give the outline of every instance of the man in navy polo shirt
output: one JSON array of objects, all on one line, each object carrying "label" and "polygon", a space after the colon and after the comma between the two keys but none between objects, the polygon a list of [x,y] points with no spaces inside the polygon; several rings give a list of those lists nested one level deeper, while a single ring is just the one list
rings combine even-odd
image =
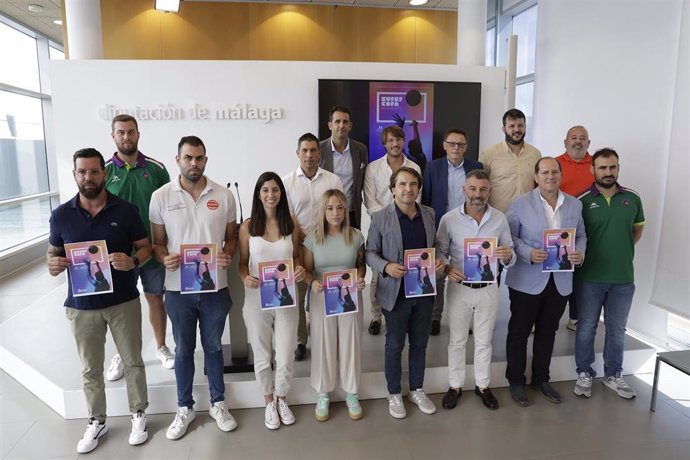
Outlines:
[{"label": "man in navy polo shirt", "polygon": [[50,233],[47,260],[49,273],[55,277],[71,266],[65,250],[65,244],[105,240],[112,276],[112,292],[95,295],[74,296],[71,277],[68,272],[68,296],[64,303],[83,369],[83,388],[90,417],[85,433],[78,443],[76,451],[83,454],[97,448],[99,438],[107,432],[106,420],[106,404],[103,369],[105,334],[109,328],[123,360],[130,411],[133,415],[129,444],[134,445],[142,444],[148,437],[144,412],[148,405],[145,369],[142,357],[141,308],[134,269],[151,257],[151,248],[146,231],[135,206],[105,191],[106,174],[104,158],[93,147],[77,151],[73,156],[74,168],[73,173],[79,192],[74,198],[55,209],[50,217]]}]

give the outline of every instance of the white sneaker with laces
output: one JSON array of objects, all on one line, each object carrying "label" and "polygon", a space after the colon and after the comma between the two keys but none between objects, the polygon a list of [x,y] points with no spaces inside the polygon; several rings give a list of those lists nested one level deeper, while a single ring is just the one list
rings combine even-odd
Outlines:
[{"label": "white sneaker with laces", "polygon": [[156,350],[156,355],[157,359],[161,362],[162,366],[167,369],[173,369],[175,362],[175,358],[173,354],[167,346],[163,344],[163,346]]},{"label": "white sneaker with laces", "polygon": [[237,428],[237,423],[233,416],[230,413],[226,406],[224,401],[218,401],[212,405],[209,414],[213,419],[215,419],[220,430],[227,432],[229,432]]},{"label": "white sneaker with laces", "polygon": [[602,384],[611,389],[617,392],[618,396],[625,399],[631,399],[636,397],[636,393],[632,389],[625,381],[619,373],[614,376],[604,377],[602,380]]},{"label": "white sneaker with laces", "polygon": [[108,429],[105,422],[101,423],[92,418],[89,421],[84,434],[77,444],[77,453],[87,453],[92,451],[97,447],[99,438],[107,433]]},{"label": "white sneaker with laces", "polygon": [[428,397],[422,389],[417,389],[419,390],[410,391],[408,398],[413,404],[417,405],[422,413],[430,415],[436,413],[436,407],[432,401]]},{"label": "white sneaker with laces", "polygon": [[167,430],[166,437],[171,440],[176,440],[184,436],[191,422],[195,419],[196,415],[194,410],[186,407],[179,407],[174,420]]},{"label": "white sneaker with laces", "polygon": [[265,426],[269,429],[274,430],[280,428],[280,418],[277,409],[277,404],[274,399],[271,403],[266,406],[265,413]]},{"label": "white sneaker with laces", "polygon": [[574,394],[578,396],[587,398],[591,397],[591,391],[593,378],[589,373],[585,372],[580,372],[574,388]]},{"label": "white sneaker with laces", "polygon": [[397,419],[402,419],[406,417],[406,410],[402,398],[402,394],[392,394],[388,396],[389,408],[389,412],[391,416]]},{"label": "white sneaker with laces", "polygon": [[277,398],[278,413],[280,418],[281,423],[285,425],[291,425],[295,423],[295,419],[294,415],[287,404],[284,398]]},{"label": "white sneaker with laces", "polygon": [[110,365],[106,372],[105,376],[108,381],[114,381],[118,380],[123,377],[124,373],[124,365],[121,358],[119,354],[116,354],[112,357]]},{"label": "white sneaker with laces", "polygon": [[132,425],[131,432],[129,438],[129,445],[139,445],[143,443],[148,439],[148,435],[146,417],[145,413],[141,411],[137,411],[137,413],[133,414],[131,419]]}]

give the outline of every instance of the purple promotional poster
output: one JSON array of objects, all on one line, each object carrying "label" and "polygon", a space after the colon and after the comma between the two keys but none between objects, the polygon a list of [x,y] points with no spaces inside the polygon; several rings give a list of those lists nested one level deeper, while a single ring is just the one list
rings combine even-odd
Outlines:
[{"label": "purple promotional poster", "polygon": [[113,293],[113,286],[111,269],[108,257],[107,246],[105,240],[77,243],[71,243],[65,244],[66,257],[69,261],[69,265],[68,269],[70,282],[72,287],[72,294],[74,297],[85,296],[109,293]]},{"label": "purple promotional poster", "polygon": [[401,127],[405,134],[405,143],[404,152],[407,157],[419,165],[422,171],[427,161],[432,161],[433,129],[433,99],[434,84],[418,82],[370,82],[369,87],[370,96],[369,111],[369,163],[385,155],[385,150],[381,140],[382,131],[388,126],[397,125]]},{"label": "purple promotional poster", "polygon": [[497,246],[497,238],[493,237],[482,237],[478,238],[464,238],[464,268],[463,270],[465,278],[464,282],[473,283],[496,283],[496,275],[498,267],[498,263],[497,256],[494,255],[494,250]]},{"label": "purple promotional poster", "polygon": [[354,269],[329,272],[323,273],[323,281],[325,304],[325,313],[327,317],[357,312],[358,310],[358,300],[356,280],[358,271]]},{"label": "purple promotional poster", "polygon": [[435,248],[425,248],[423,249],[413,249],[404,251],[404,265],[406,270],[404,281],[405,297],[410,298],[428,296],[432,296],[436,294],[435,255]]},{"label": "purple promotional poster", "polygon": [[550,229],[544,230],[543,241],[543,249],[547,252],[548,256],[547,260],[543,262],[542,272],[570,272],[574,271],[574,267],[567,256],[575,251],[575,235],[576,229],[572,228],[566,229]]},{"label": "purple promotional poster", "polygon": [[180,247],[180,255],[181,259],[180,268],[181,294],[191,294],[207,292],[217,292],[218,273],[217,266],[217,248],[216,244],[182,244]]},{"label": "purple promotional poster", "polygon": [[266,309],[292,307],[296,306],[294,267],[292,259],[279,260],[263,262],[259,262],[258,266],[260,286],[261,308]]}]

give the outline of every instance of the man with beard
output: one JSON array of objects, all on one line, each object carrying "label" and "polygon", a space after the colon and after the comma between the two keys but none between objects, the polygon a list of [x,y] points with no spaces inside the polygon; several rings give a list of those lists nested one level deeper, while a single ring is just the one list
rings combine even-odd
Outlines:
[{"label": "man with beard", "polygon": [[129,408],[132,415],[132,427],[129,439],[129,445],[142,444],[148,438],[145,410],[148,406],[145,366],[141,354],[142,341],[141,330],[141,308],[134,269],[141,263],[145,263],[151,256],[151,247],[142,221],[133,205],[105,191],[106,173],[103,156],[93,148],[78,150],[73,157],[74,166],[73,175],[79,190],[77,196],[53,210],[50,220],[50,233],[47,260],[49,273],[53,276],[60,274],[71,265],[64,249],[65,244],[104,240],[108,249],[108,259],[112,267],[113,292],[77,297],[73,295],[71,279],[68,285],[68,294],[65,304],[66,316],[70,322],[82,366],[83,386],[89,417],[87,428],[77,447],[77,453],[87,453],[96,448],[100,437],[107,433],[106,418],[106,397],[103,375],[104,345],[108,327],[121,355],[125,374]]},{"label": "man with beard", "polygon": [[[561,190],[565,193],[577,197],[587,189],[592,183],[594,178],[591,169],[591,156],[588,152],[590,141],[587,130],[582,126],[574,126],[568,130],[564,143],[566,152],[556,158],[561,167],[563,180],[562,179]],[[569,329],[575,331],[577,327],[577,305],[574,291],[569,297],[568,303],[569,307],[569,320],[566,326]]]},{"label": "man with beard", "polygon": [[504,214],[488,205],[491,187],[488,175],[482,170],[473,170],[468,173],[463,186],[465,198],[463,203],[443,216],[438,227],[436,246],[439,256],[445,263],[445,272],[448,276],[447,299],[450,335],[448,350],[449,389],[442,401],[444,408],[453,409],[461,396],[465,380],[466,344],[474,315],[474,358],[475,394],[480,397],[485,407],[494,410],[498,408],[498,402],[489,388],[492,351],[492,339],[499,303],[498,287],[496,283],[464,283],[464,238],[496,237],[499,242],[493,253],[508,268],[515,263],[515,255],[509,226]]},{"label": "man with beard", "polygon": [[605,335],[603,384],[625,399],[632,399],[637,395],[622,378],[625,330],[635,288],[633,262],[635,245],[641,238],[645,221],[640,196],[633,190],[620,186],[617,181],[619,170],[618,154],[613,149],[605,148],[596,152],[592,158],[592,170],[595,180],[590,189],[580,196],[583,207],[583,216],[588,238],[585,263],[576,271],[575,286],[578,303],[578,323],[575,346],[575,355],[578,377],[574,390],[577,396],[590,398],[592,381],[596,374],[591,366],[595,360],[594,349],[595,336],[602,308],[604,312]]},{"label": "man with beard", "polygon": [[352,129],[351,113],[348,107],[341,106],[335,106],[330,110],[328,126],[331,131],[331,137],[319,143],[321,157],[320,166],[327,171],[335,173],[341,180],[344,191],[347,198],[350,221],[351,226],[359,229],[361,225],[362,194],[365,168],[368,162],[368,150],[364,144],[349,138],[349,134]]},{"label": "man with beard", "polygon": [[[301,241],[315,228],[317,215],[321,198],[327,190],[336,189],[343,191],[343,184],[337,175],[319,167],[320,153],[318,138],[311,133],[304,133],[298,140],[298,147],[296,152],[299,162],[299,166],[282,178],[291,212],[297,220],[302,232]],[[299,317],[297,336],[298,344],[294,354],[296,361],[302,361],[306,354],[306,348],[308,337],[308,327],[304,305],[307,285],[301,281],[296,284],[298,301]]]},{"label": "man with beard", "polygon": [[502,121],[503,125],[502,130],[505,135],[505,140],[491,147],[480,154],[479,159],[490,178],[492,189],[489,204],[505,213],[515,199],[534,188],[533,172],[535,164],[541,157],[540,151],[533,146],[524,142],[526,131],[525,114],[517,109],[510,109],[504,115]]},{"label": "man with beard", "polygon": [[[222,431],[232,431],[238,426],[224,402],[224,365],[221,342],[221,338],[232,302],[228,289],[227,272],[236,244],[236,205],[232,193],[225,187],[212,181],[203,174],[207,163],[206,149],[201,139],[195,136],[187,136],[180,139],[176,161],[181,170],[179,176],[153,193],[150,206],[150,218],[152,226],[154,255],[167,271],[165,278],[165,307],[172,324],[176,347],[175,366],[178,409],[174,420],[166,432],[166,438],[173,440],[181,438],[186,432],[189,425],[196,417],[192,392],[195,371],[194,356],[196,345],[197,323],[204,355],[204,368],[208,379],[211,408],[209,413]],[[217,291],[182,295],[179,269],[181,264],[180,244],[215,244],[217,249],[217,265],[219,269]]]},{"label": "man with beard", "polygon": [[[169,175],[163,164],[145,155],[138,150],[139,134],[137,120],[129,115],[119,115],[114,117],[111,123],[112,137],[118,149],[106,164],[107,175],[106,188],[109,192],[135,205],[144,224],[150,241],[151,239],[149,216],[149,205],[152,193],[170,180]],[[166,345],[166,334],[167,320],[163,300],[163,288],[166,270],[152,257],[148,263],[136,268],[135,272],[141,279],[145,297],[149,307],[149,320],[153,330],[156,343],[156,357],[166,369],[174,368],[174,357]],[[123,365],[118,353],[112,359],[105,377],[111,381],[117,380],[123,376]]]}]

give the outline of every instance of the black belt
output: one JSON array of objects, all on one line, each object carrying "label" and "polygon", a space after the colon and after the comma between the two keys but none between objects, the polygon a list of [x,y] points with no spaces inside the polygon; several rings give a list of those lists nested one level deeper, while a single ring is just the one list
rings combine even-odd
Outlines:
[{"label": "black belt", "polygon": [[461,284],[468,287],[472,289],[480,289],[486,287],[493,283],[467,283],[463,282]]}]

